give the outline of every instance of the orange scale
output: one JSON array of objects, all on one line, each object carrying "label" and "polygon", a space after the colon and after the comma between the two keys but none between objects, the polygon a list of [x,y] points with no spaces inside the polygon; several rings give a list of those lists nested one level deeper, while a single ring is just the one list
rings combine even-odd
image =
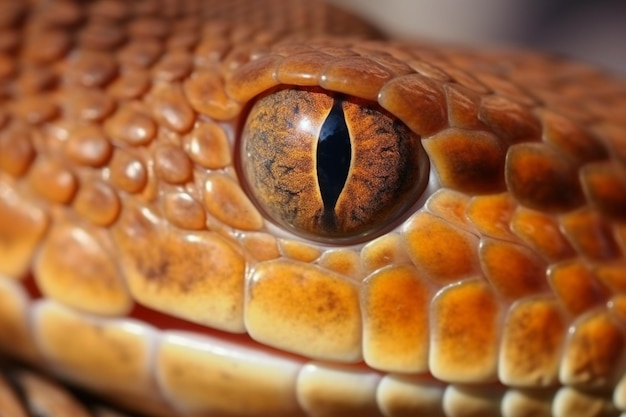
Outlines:
[{"label": "orange scale", "polygon": [[[234,333],[244,333],[243,316],[245,260],[239,250],[228,240],[217,233],[205,231],[186,231],[171,227],[149,209],[127,204],[120,218],[112,229],[113,240],[118,250],[116,258],[133,298],[143,305],[178,318]],[[137,245],[137,241],[150,242],[150,245]]]},{"label": "orange scale", "polygon": [[493,239],[482,239],[480,247],[480,259],[482,268],[487,278],[495,290],[507,300],[516,300],[531,295],[541,293],[547,289],[546,278],[546,265],[543,260],[530,250],[523,246]]},{"label": "orange scale", "polygon": [[91,51],[81,51],[70,59],[68,63],[68,69],[65,76],[70,83],[84,86],[85,87],[101,87],[111,81],[118,73],[118,65],[113,55],[108,53]]},{"label": "orange scale", "polygon": [[261,263],[253,270],[247,286],[245,313],[245,326],[251,337],[261,343],[294,353],[309,357],[341,362],[359,362],[362,357],[361,339],[362,325],[357,284],[341,275],[313,265],[284,260],[275,260]]},{"label": "orange scale", "polygon": [[163,80],[168,82],[179,81],[187,77],[193,71],[193,59],[190,53],[180,49],[182,52],[170,52],[164,55],[160,61],[155,66],[152,70],[155,77],[157,79]]},{"label": "orange scale", "polygon": [[32,32],[29,37],[29,41],[24,43],[23,48],[22,56],[25,61],[30,64],[41,65],[51,64],[55,61],[60,59],[68,53],[72,46],[72,40],[69,33],[64,30],[51,28],[47,29],[43,29]]},{"label": "orange scale", "polygon": [[77,193],[76,198],[73,203],[73,207],[77,213],[86,219],[99,226],[108,226],[116,220],[121,210],[121,202],[117,193],[110,185],[98,180],[83,182]]},{"label": "orange scale", "polygon": [[378,94],[378,101],[381,106],[392,113],[401,120],[412,130],[422,136],[429,136],[446,127],[447,123],[447,112],[444,92],[439,84],[418,74],[411,74],[398,77],[392,79],[383,86]]},{"label": "orange scale", "polygon": [[511,230],[536,252],[548,260],[554,261],[563,260],[574,256],[575,252],[561,231],[557,220],[555,216],[537,211],[518,206],[511,220]]},{"label": "orange scale", "polygon": [[[510,147],[507,154],[505,173],[507,186],[513,196],[523,205],[540,211],[551,212],[560,212],[578,207],[584,202],[580,185],[578,179],[578,170],[570,161],[566,159],[555,149],[541,143],[522,143]],[[536,180],[541,177],[541,181]]]},{"label": "orange scale", "polygon": [[107,86],[107,91],[112,97],[120,99],[135,99],[140,97],[148,91],[151,85],[151,78],[148,72],[140,69],[130,69],[122,74]]},{"label": "orange scale", "polygon": [[543,135],[546,142],[553,144],[566,153],[580,161],[591,161],[606,157],[606,149],[602,144],[585,129],[575,122],[559,114],[544,109],[540,114],[543,125]]},{"label": "orange scale", "polygon": [[454,83],[448,83],[444,85],[448,108],[448,117],[451,126],[467,129],[480,130],[486,130],[486,125],[478,118],[479,100],[479,95],[469,89]]},{"label": "orange scale", "polygon": [[194,75],[185,81],[184,88],[184,92],[186,97],[189,101],[190,106],[196,111],[201,114],[207,115],[212,118],[218,120],[229,120],[235,117],[241,109],[241,105],[232,99],[227,95],[223,78],[218,74],[212,71],[207,71],[197,70]]},{"label": "orange scale", "polygon": [[183,184],[192,180],[193,168],[192,162],[185,152],[177,145],[164,144],[155,147],[153,157],[154,170],[158,178],[171,184]]},{"label": "orange scale", "polygon": [[482,98],[480,106],[479,115],[480,120],[490,126],[495,134],[511,143],[515,143],[523,141],[535,141],[540,139],[541,135],[541,128],[539,123],[528,108],[505,97],[497,95],[490,95]]},{"label": "orange scale", "polygon": [[593,273],[599,280],[604,285],[615,293],[626,293],[626,262],[623,260],[613,264],[602,264],[598,265],[593,268]]},{"label": "orange scale", "polygon": [[573,315],[577,316],[597,306],[603,305],[607,300],[610,294],[598,281],[596,278],[583,262],[577,260],[551,266],[548,273],[548,279],[553,289],[555,294],[568,312]]},{"label": "orange scale", "polygon": [[605,311],[601,311],[582,318],[574,324],[564,349],[559,375],[560,380],[562,384],[583,387],[590,389],[609,389],[613,387],[623,373],[622,366],[616,365],[623,363],[626,353],[626,340],[623,328]]},{"label": "orange scale", "polygon": [[28,130],[17,130],[6,128],[0,135],[0,171],[3,171],[14,177],[19,177],[25,174],[32,164],[36,156],[35,148],[32,142],[32,133]]},{"label": "orange scale", "polygon": [[287,239],[279,239],[279,245],[280,251],[282,255],[292,259],[304,262],[312,262],[321,256],[321,251],[319,247],[300,242],[295,240]]},{"label": "orange scale", "polygon": [[114,187],[130,193],[137,193],[143,190],[146,186],[148,182],[148,174],[146,165],[140,158],[129,152],[119,149],[114,152],[113,157],[109,165],[110,173],[110,180]]},{"label": "orange scale", "polygon": [[98,316],[123,316],[131,310],[132,301],[112,253],[106,249],[106,239],[93,227],[78,227],[66,221],[55,223],[42,243],[34,264],[34,274],[40,291],[46,296],[78,310]]},{"label": "orange scale", "polygon": [[226,87],[226,91],[228,95],[240,103],[244,103],[264,91],[279,84],[276,78],[276,70],[283,58],[276,55],[268,55],[261,58],[248,62],[235,70],[234,74],[227,80]]},{"label": "orange scale", "polygon": [[139,68],[148,69],[159,59],[163,52],[163,45],[158,40],[147,38],[137,38],[135,39],[131,39],[118,53],[118,60],[122,65],[122,67]]},{"label": "orange scale", "polygon": [[603,163],[588,164],[581,169],[581,180],[583,189],[588,200],[600,211],[612,217],[620,219],[626,219],[626,170],[616,162],[601,162]]},{"label": "orange scale", "polygon": [[50,122],[57,118],[60,114],[60,110],[55,98],[49,95],[41,95],[34,95],[21,97],[16,100],[10,108],[14,115],[18,118],[31,125],[40,125],[47,122]]},{"label": "orange scale", "polygon": [[174,225],[183,229],[190,230],[201,230],[206,228],[206,214],[203,206],[190,195],[186,193],[181,192],[177,193],[168,193],[163,196],[163,212],[167,219]]},{"label": "orange scale", "polygon": [[321,266],[338,273],[355,279],[359,279],[363,277],[359,254],[352,250],[348,249],[334,249],[326,251],[319,259],[317,263]]},{"label": "orange scale", "polygon": [[158,127],[153,118],[148,115],[141,105],[136,105],[130,104],[121,106],[112,117],[105,122],[104,129],[108,136],[113,140],[121,140],[133,146],[145,145],[152,141],[156,136]]},{"label": "orange scale", "polygon": [[116,104],[113,98],[101,90],[97,89],[77,89],[64,95],[66,100],[63,104],[64,118],[70,120],[82,119],[88,121],[100,122],[112,114],[115,108]]},{"label": "orange scale", "polygon": [[540,298],[534,298],[521,301],[513,305],[507,315],[504,326],[499,362],[499,377],[502,382],[508,385],[521,387],[554,386],[558,381],[558,372],[564,339],[567,329],[567,324],[562,315],[560,307],[554,299]]},{"label": "orange scale", "polygon": [[395,233],[389,233],[373,240],[365,245],[361,251],[361,259],[363,267],[368,273],[388,265],[397,265],[411,263],[407,253],[402,236]]},{"label": "orange scale", "polygon": [[510,228],[511,221],[516,207],[516,203],[507,192],[502,194],[477,196],[472,199],[467,210],[467,216],[479,232],[487,236],[504,240],[517,240]]},{"label": "orange scale", "polygon": [[405,235],[408,253],[413,262],[418,270],[423,272],[432,280],[440,284],[447,284],[480,273],[478,258],[478,237],[458,228],[454,225],[430,213],[420,212],[408,221],[405,227]]},{"label": "orange scale", "polygon": [[431,340],[429,358],[430,370],[435,377],[443,381],[465,383],[488,382],[496,380],[497,368],[500,320],[500,309],[496,297],[483,280],[469,280],[456,285],[451,285],[441,290],[434,299],[431,306]]},{"label": "orange scale", "polygon": [[198,164],[205,168],[212,169],[224,168],[231,163],[232,159],[230,152],[230,146],[226,132],[219,124],[208,121],[204,121],[203,123],[199,124],[187,135],[183,139],[183,147],[191,159]]},{"label": "orange scale", "polygon": [[74,173],[59,161],[48,158],[40,158],[35,161],[28,175],[28,180],[30,185],[35,192],[49,201],[62,204],[70,203],[75,195],[78,188],[78,181]]},{"label": "orange scale", "polygon": [[14,182],[6,181],[0,175],[0,194],[4,198],[0,198],[0,234],[4,243],[0,247],[0,276],[18,279],[23,277],[30,265],[33,256],[48,228],[50,221],[50,213],[41,206],[38,202],[18,193]]},{"label": "orange scale", "polygon": [[64,146],[65,153],[74,163],[94,167],[99,167],[105,164],[111,158],[113,151],[112,146],[108,138],[104,133],[99,125],[84,125],[70,130],[70,134]]},{"label": "orange scale", "polygon": [[361,57],[348,57],[328,64],[323,71],[320,77],[320,86],[331,91],[335,91],[370,100],[376,100],[378,94],[382,87],[388,80],[392,78],[392,73],[385,67],[367,58]]},{"label": "orange scale", "polygon": [[249,230],[257,230],[261,228],[264,222],[261,215],[247,197],[237,182],[223,174],[214,173],[207,176],[204,186],[204,204],[208,212],[223,223],[236,229]]},{"label": "orange scale", "polygon": [[324,68],[328,63],[337,59],[329,55],[318,52],[306,52],[286,57],[279,65],[276,72],[278,81],[283,84],[290,84],[304,86],[315,86],[319,85],[319,81]]},{"label": "orange scale", "polygon": [[620,256],[619,249],[611,230],[610,226],[600,214],[593,210],[588,209],[584,209],[567,214],[560,218],[560,223],[565,235],[580,254],[591,260],[597,261],[615,259]]},{"label": "orange scale", "polygon": [[426,208],[435,215],[440,217],[460,228],[467,230],[473,230],[471,225],[467,216],[467,209],[471,198],[466,194],[450,190],[451,189],[442,188],[434,193],[426,202]]},{"label": "orange scale", "polygon": [[392,266],[378,271],[366,278],[361,289],[361,297],[363,320],[363,340],[364,360],[371,367],[391,372],[428,372],[429,328],[429,308],[432,291],[426,281],[420,277],[412,266]]},{"label": "orange scale", "polygon": [[465,130],[453,128],[449,128],[430,137],[422,143],[430,158],[432,164],[438,175],[442,185],[457,191],[482,193],[503,191],[505,187],[504,180],[504,169],[506,150],[501,140],[490,132]]},{"label": "orange scale", "polygon": [[191,130],[196,119],[195,113],[189,104],[180,87],[169,84],[166,86],[155,87],[149,99],[151,106],[152,114],[158,124],[166,127],[178,133],[185,133]]},{"label": "orange scale", "polygon": [[626,294],[621,295],[617,295],[612,298],[607,304],[609,311],[622,323],[626,324]]},{"label": "orange scale", "polygon": [[474,74],[476,78],[494,92],[514,102],[524,106],[533,106],[536,104],[535,99],[520,87],[513,82],[506,79],[500,75],[496,75],[488,72],[477,72]]}]

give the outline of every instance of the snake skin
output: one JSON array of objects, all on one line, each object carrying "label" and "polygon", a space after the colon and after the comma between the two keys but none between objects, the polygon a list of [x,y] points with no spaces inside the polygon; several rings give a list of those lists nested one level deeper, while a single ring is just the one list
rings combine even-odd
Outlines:
[{"label": "snake skin", "polygon": [[[370,25],[330,6],[307,1],[95,0],[0,0],[0,353],[0,416],[123,416],[102,403],[154,417],[229,416],[399,417],[406,416],[618,416],[626,414],[626,82],[587,65],[525,51],[476,49],[385,39]],[[358,146],[380,146],[382,129],[376,122],[364,122],[360,115],[380,114],[409,133],[420,165],[410,170],[422,187],[393,194],[406,210],[387,223],[365,222],[361,238],[317,239],[315,225],[305,233],[286,228],[257,204],[255,183],[241,173],[248,168],[245,131],[280,130],[264,115],[301,108],[315,94],[356,104],[345,118],[347,129],[368,140],[352,140],[352,153],[371,155],[350,175],[363,187],[345,202],[367,211],[363,196],[382,195],[371,175],[389,160]],[[285,172],[310,164],[316,155],[279,148],[269,142],[258,150],[285,158]],[[276,158],[263,155],[280,190],[313,201],[301,183],[276,174]],[[292,154],[309,162],[290,162]]]}]

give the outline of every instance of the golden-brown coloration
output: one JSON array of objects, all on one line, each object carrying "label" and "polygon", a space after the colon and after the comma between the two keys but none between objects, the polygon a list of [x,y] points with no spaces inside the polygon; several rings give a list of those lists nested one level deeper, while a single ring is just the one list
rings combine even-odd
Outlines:
[{"label": "golden-brown coloration", "polygon": [[[340,239],[354,241],[382,233],[398,223],[399,219],[422,193],[427,184],[429,163],[417,137],[405,127],[372,103],[330,94],[322,90],[289,88],[270,93],[256,101],[250,111],[241,136],[241,166],[244,184],[270,219],[288,230],[314,240],[336,242]],[[345,125],[349,157],[328,144],[337,134],[336,122],[325,128],[331,116],[340,116]],[[214,208],[227,211],[219,196],[212,196],[205,202],[210,211]],[[342,157],[348,169],[345,180],[332,170],[319,168],[342,164]],[[334,184],[339,185],[337,197],[330,202],[325,197],[326,193]],[[233,213],[230,217],[240,217]]]},{"label": "golden-brown coloration", "polygon": [[[565,60],[519,51],[484,51],[379,39],[371,27],[328,6],[304,1],[186,0],[2,1],[0,17],[0,348],[3,356],[26,363],[133,410],[160,417],[206,415],[257,416],[529,416],[619,415],[626,413],[626,83],[594,69]],[[371,214],[364,226],[376,238],[346,235],[339,241],[310,231],[299,237],[280,225],[289,221],[255,204],[256,192],[277,200],[276,186],[260,191],[267,178],[242,170],[255,156],[261,171],[278,154],[283,167],[305,167],[299,176],[275,170],[272,175],[280,184],[295,183],[300,203],[278,200],[279,207],[310,222],[320,204],[315,173],[319,127],[333,107],[334,97],[343,97],[342,114],[351,136],[350,174],[358,184],[337,199],[349,222],[360,212],[374,212],[388,182],[397,185],[398,224],[387,225],[379,214]],[[12,364],[0,370],[0,406],[19,408],[17,399],[51,409],[50,399],[59,394],[70,411],[77,403],[66,393],[55,393]],[[320,122],[298,147],[275,140],[292,133],[294,107]],[[282,122],[257,123],[257,105],[267,99]],[[391,173],[382,168],[403,152],[422,162]],[[242,153],[244,128],[268,140]],[[388,132],[404,132],[405,147]],[[88,414],[110,416],[102,412],[80,406]]]}]

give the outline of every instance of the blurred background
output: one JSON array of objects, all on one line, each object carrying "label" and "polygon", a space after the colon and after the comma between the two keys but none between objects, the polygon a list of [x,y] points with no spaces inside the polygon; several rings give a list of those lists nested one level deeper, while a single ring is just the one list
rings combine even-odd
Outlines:
[{"label": "blurred background", "polygon": [[413,38],[417,37],[452,43],[479,46],[505,46],[510,45],[543,50],[579,59],[605,68],[612,72],[626,76],[626,0],[411,0],[330,0],[335,3],[364,17],[396,37]]}]

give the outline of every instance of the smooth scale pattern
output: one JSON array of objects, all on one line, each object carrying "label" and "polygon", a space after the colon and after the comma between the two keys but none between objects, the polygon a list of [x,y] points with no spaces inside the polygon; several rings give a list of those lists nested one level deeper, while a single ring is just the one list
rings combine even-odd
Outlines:
[{"label": "smooth scale pattern", "polygon": [[[626,410],[626,82],[579,63],[522,51],[492,51],[382,39],[372,27],[330,6],[305,1],[117,0],[4,1],[0,1],[0,382],[0,412],[19,417],[32,412],[108,417],[121,415],[100,403],[154,417],[241,416],[329,417],[362,416],[621,416]],[[425,190],[410,203],[401,223],[359,243],[339,244],[294,236],[263,215],[242,178],[241,130],[256,97],[289,88],[321,90],[369,103],[411,131],[428,159]],[[92,394],[68,393],[59,380]]]}]

